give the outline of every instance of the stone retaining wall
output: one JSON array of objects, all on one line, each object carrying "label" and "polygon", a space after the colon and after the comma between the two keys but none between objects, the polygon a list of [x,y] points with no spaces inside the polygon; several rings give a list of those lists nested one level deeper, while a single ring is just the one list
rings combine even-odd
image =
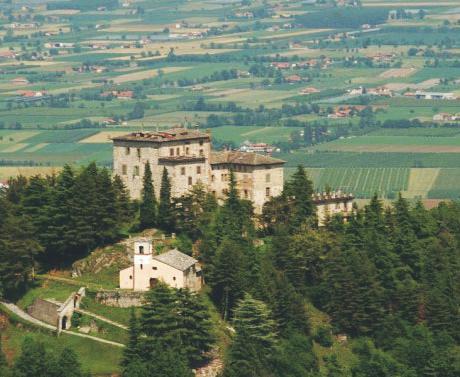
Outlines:
[{"label": "stone retaining wall", "polygon": [[96,293],[96,301],[101,304],[109,306],[125,308],[135,306],[143,306],[144,294],[143,292],[125,291],[116,291],[100,291]]}]

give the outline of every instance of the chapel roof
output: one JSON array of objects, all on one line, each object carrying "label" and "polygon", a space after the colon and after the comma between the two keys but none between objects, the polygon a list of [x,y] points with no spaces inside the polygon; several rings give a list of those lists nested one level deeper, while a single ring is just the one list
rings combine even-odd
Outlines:
[{"label": "chapel roof", "polygon": [[194,265],[199,261],[183,253],[176,249],[172,249],[164,253],[153,257],[153,259],[159,261],[168,265],[178,270],[183,271],[187,270],[190,267]]}]

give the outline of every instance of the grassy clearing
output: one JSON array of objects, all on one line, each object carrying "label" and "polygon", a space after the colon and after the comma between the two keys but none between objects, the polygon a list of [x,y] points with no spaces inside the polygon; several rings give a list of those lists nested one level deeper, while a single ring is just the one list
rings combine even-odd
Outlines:
[{"label": "grassy clearing", "polygon": [[16,304],[23,309],[25,309],[33,303],[37,298],[48,299],[52,299],[60,302],[64,302],[68,298],[71,293],[76,291],[79,288],[67,284],[55,281],[46,279],[42,280],[37,280],[36,286],[28,291]]},{"label": "grassy clearing", "polygon": [[70,348],[76,352],[82,365],[94,375],[103,376],[108,376],[119,372],[119,365],[121,358],[122,350],[117,347],[106,344],[99,343],[95,341],[65,334],[58,337],[41,332],[34,332],[18,326],[8,325],[2,332],[2,339],[4,348],[9,359],[11,362],[20,352],[21,346],[25,339],[31,338],[37,341],[43,342],[46,348],[51,351],[59,352],[66,347]]}]

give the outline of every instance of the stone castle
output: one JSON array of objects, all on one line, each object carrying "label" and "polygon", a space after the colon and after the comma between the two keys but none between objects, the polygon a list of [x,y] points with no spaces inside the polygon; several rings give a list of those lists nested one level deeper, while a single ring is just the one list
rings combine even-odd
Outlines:
[{"label": "stone castle", "polygon": [[[240,197],[252,201],[256,213],[261,213],[264,204],[272,197],[280,195],[283,190],[284,180],[284,161],[269,156],[249,152],[233,151],[214,152],[211,148],[211,133],[197,130],[179,128],[158,132],[137,132],[113,138],[114,173],[119,175],[128,189],[132,198],[139,199],[141,195],[145,165],[149,162],[152,172],[152,176],[156,195],[159,196],[163,168],[167,169],[171,184],[171,197],[178,197],[188,192],[193,185],[200,183],[219,199],[224,199],[228,190],[230,171],[234,172]],[[353,195],[339,192],[314,194],[313,200],[316,205],[319,225],[322,225],[327,217],[340,213],[346,218],[353,210],[352,204],[354,199]]]},{"label": "stone castle", "polygon": [[143,176],[146,163],[150,164],[156,196],[159,195],[163,169],[166,168],[171,182],[171,197],[178,197],[188,192],[193,185],[200,183],[219,199],[223,199],[228,191],[230,171],[233,170],[241,198],[252,200],[256,213],[260,213],[265,202],[274,196],[278,196],[282,192],[284,179],[283,170],[284,161],[267,156],[253,153],[232,151],[214,152],[211,148],[211,136],[209,132],[203,132],[196,130],[179,128],[166,131],[156,132],[137,132],[113,138],[114,168],[114,173],[119,175],[128,189],[132,198],[139,199],[143,185]]}]

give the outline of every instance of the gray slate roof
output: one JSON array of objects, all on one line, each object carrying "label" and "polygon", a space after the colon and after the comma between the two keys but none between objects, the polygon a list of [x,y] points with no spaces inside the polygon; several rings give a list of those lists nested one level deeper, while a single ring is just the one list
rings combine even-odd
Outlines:
[{"label": "gray slate roof", "polygon": [[184,271],[198,262],[197,260],[183,253],[176,249],[173,249],[161,254],[153,257],[153,259],[161,262],[181,271]]}]

